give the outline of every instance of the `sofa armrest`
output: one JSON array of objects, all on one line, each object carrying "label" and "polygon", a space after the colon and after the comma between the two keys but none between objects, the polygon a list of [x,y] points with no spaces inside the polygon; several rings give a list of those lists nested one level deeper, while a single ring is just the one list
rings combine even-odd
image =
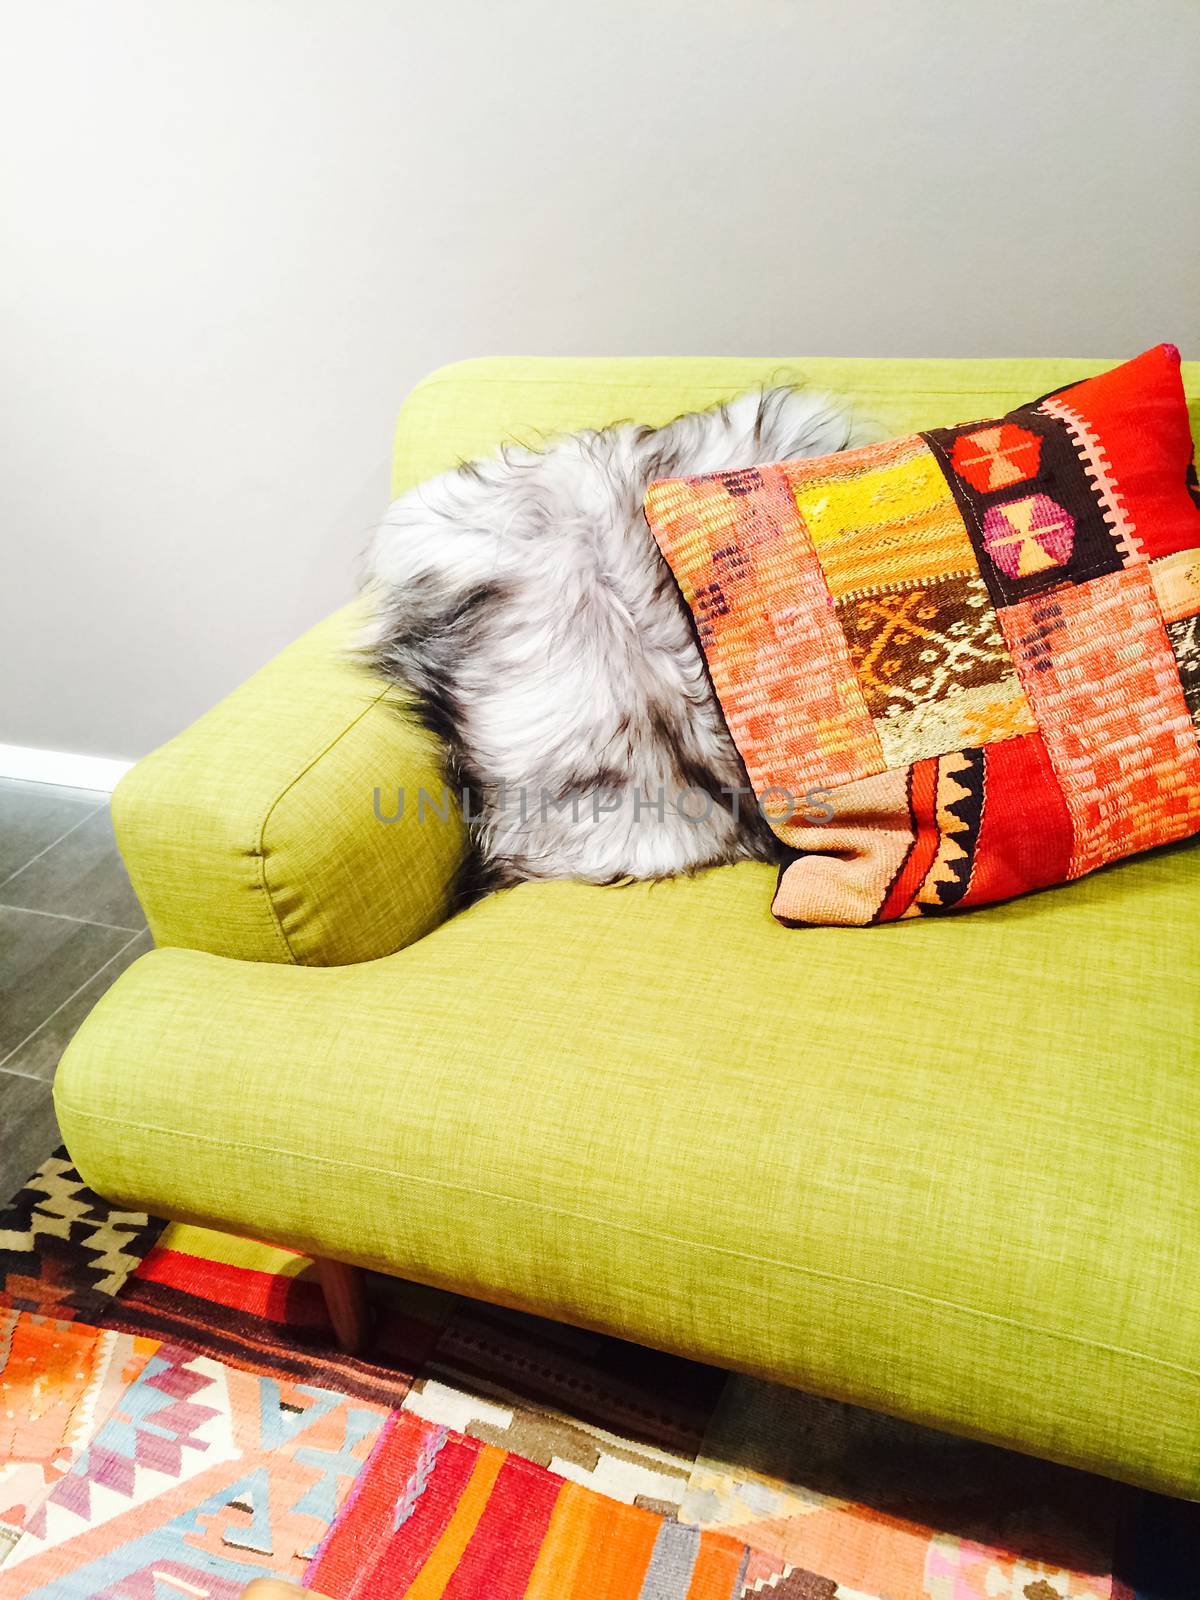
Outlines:
[{"label": "sofa armrest", "polygon": [[[448,915],[450,884],[462,855],[464,828],[456,806],[442,804],[444,784],[435,739],[404,714],[398,695],[342,653],[361,615],[353,604],[311,630],[190,727],[136,765],[113,792],[113,816],[119,845],[156,942],[251,960],[316,965],[347,965],[390,953],[420,938]],[[380,789],[379,816],[393,816],[399,789],[406,799],[400,819],[387,824],[376,816],[374,791]],[[417,807],[421,787],[438,803]]]}]

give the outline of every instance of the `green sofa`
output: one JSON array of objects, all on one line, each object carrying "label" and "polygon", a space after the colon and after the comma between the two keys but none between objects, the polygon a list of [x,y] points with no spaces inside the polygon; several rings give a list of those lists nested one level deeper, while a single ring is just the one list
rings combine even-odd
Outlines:
[{"label": "green sofa", "polygon": [[[99,1003],[62,1060],[55,1091],[60,1127],[85,1180],[115,1201],[526,1309],[1191,1498],[1200,1498],[1200,1072],[1197,1068],[1200,850],[1186,845],[1139,858],[1062,889],[951,918],[869,929],[783,930],[769,915],[772,870],[752,863],[654,886],[523,885],[447,918],[447,889],[464,842],[459,817],[415,805],[417,789],[441,790],[436,748],[389,693],[339,651],[356,618],[353,606],[313,630],[187,731],[137,765],[113,796],[117,835],[158,947],[130,968]],[[405,403],[396,442],[396,490],[509,437],[630,417],[654,422],[771,377],[798,375],[846,394],[885,433],[991,415],[1105,365],[1074,361],[495,360],[470,361],[432,374]],[[1200,366],[1184,366],[1190,396],[1200,395]]]}]

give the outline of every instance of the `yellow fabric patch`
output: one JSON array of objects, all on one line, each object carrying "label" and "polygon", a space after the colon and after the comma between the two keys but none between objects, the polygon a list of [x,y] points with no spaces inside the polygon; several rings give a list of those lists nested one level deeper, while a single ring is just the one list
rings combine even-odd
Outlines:
[{"label": "yellow fabric patch", "polygon": [[900,440],[890,458],[880,465],[880,447],[838,456],[820,473],[799,462],[787,467],[797,505],[818,554],[832,595],[839,599],[915,585],[927,579],[976,574],[978,567],[971,543],[943,472],[923,440]]},{"label": "yellow fabric patch", "polygon": [[1182,620],[1200,613],[1200,550],[1192,549],[1177,552],[1151,563],[1150,573],[1158,603],[1167,622]]},{"label": "yellow fabric patch", "polygon": [[967,748],[1034,731],[1036,724],[1016,676],[1002,682],[947,692],[941,699],[922,702],[910,710],[902,710],[874,720],[888,768],[905,768],[913,762],[958,747]]}]

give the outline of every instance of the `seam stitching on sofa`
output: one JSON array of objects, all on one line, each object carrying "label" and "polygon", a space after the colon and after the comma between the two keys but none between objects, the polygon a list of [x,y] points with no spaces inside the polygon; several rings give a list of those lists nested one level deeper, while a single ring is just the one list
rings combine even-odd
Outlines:
[{"label": "seam stitching on sofa", "polygon": [[390,686],[385,685],[333,738],[280,788],[267,807],[259,827],[255,853],[258,859],[260,883],[273,921],[288,958],[292,964],[301,965],[284,928],[266,873],[266,848],[265,837],[267,826],[278,805],[297,783],[310,771],[377,705],[391,693]]},{"label": "seam stitching on sofa", "polygon": [[834,1283],[864,1287],[982,1320],[1002,1324],[1040,1337],[1073,1343],[1181,1374],[1189,1379],[1200,1380],[1200,1370],[1103,1341],[1061,1330],[1043,1328],[1000,1314],[872,1279],[831,1272],[750,1252],[633,1227],[627,1224],[492,1191],[472,1188],[424,1175],[402,1173],[357,1162],[340,1161],[316,1155],[230,1141],[190,1132],[163,1128],[63,1105],[61,1109],[74,1116],[179,1140],[188,1140],[221,1149],[272,1155],[299,1162],[375,1174],[402,1183],[417,1183],[472,1197],[492,1199],[640,1237],[661,1240],[703,1252],[745,1260]]}]

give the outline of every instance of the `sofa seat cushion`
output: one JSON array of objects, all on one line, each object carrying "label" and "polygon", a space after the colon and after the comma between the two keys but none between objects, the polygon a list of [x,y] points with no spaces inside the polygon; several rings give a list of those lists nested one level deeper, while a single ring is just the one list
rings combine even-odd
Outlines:
[{"label": "sofa seat cushion", "polygon": [[750,863],[671,883],[607,889],[571,884],[528,885],[487,900],[396,955],[344,969],[245,963],[179,948],[153,951],[117,980],[77,1036],[62,1064],[55,1095],[63,1132],[87,1182],[126,1205],[283,1242],[679,1352],[1200,1499],[1200,1075],[1196,1066],[1199,849],[1186,843],[1107,869],[1084,881],[957,919],[904,922],[869,934],[835,927],[788,933],[770,917],[771,869]]}]

